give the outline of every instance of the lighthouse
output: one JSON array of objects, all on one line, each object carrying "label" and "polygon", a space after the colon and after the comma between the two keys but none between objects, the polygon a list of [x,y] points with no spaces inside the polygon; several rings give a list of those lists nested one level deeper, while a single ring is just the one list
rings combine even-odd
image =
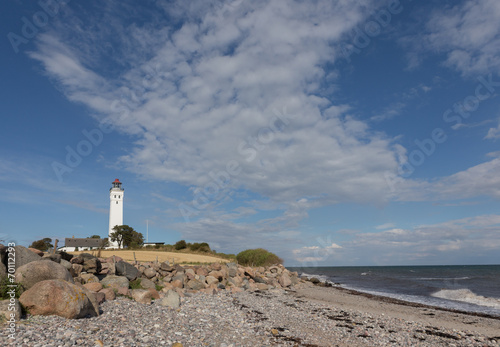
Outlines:
[{"label": "lighthouse", "polygon": [[111,241],[111,235],[114,231],[113,228],[118,225],[123,225],[123,203],[124,189],[122,188],[122,184],[119,179],[115,179],[110,190],[110,200],[109,223],[109,230],[108,234],[109,240],[109,248],[118,248],[118,244],[116,241],[114,242]]}]

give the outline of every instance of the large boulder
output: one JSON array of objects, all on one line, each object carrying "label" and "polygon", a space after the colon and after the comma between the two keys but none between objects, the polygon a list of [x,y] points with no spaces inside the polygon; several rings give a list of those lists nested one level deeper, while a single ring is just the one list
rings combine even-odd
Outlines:
[{"label": "large boulder", "polygon": [[279,284],[283,287],[288,287],[292,285],[292,282],[290,276],[286,273],[284,271],[278,279]]},{"label": "large boulder", "polygon": [[64,280],[70,283],[74,283],[72,276],[64,266],[52,261],[42,260],[32,262],[28,263],[18,268],[15,277],[17,282],[22,284],[25,289],[31,289],[36,283],[47,280],[58,279]]},{"label": "large boulder", "polygon": [[129,263],[124,261],[120,261],[116,263],[116,275],[128,277],[126,278],[130,281],[131,281],[135,279],[139,276],[139,270]]},{"label": "large boulder", "polygon": [[197,279],[193,279],[187,282],[187,287],[191,289],[196,290],[204,289],[205,287],[205,283]]},{"label": "large boulder", "polygon": [[[33,287],[23,293],[19,299],[19,301],[28,311],[31,315],[56,315],[71,319],[99,316],[99,311],[98,304],[94,296],[90,291],[85,288],[60,279],[55,280],[48,280],[36,283]],[[44,261],[44,263],[53,263]]]},{"label": "large boulder", "polygon": [[100,283],[105,287],[115,288],[117,289],[122,287],[127,288],[129,288],[129,280],[124,276],[109,275],[102,279]]},{"label": "large boulder", "polygon": [[69,262],[74,257],[73,255],[63,251],[56,251],[58,252],[56,253],[61,255],[61,259],[63,259]]},{"label": "large boulder", "polygon": [[172,290],[168,290],[166,294],[163,298],[159,300],[159,304],[163,306],[165,306],[173,308],[177,308],[181,305],[181,300],[180,296],[176,291]]},{"label": "large boulder", "polygon": [[15,267],[16,271],[19,267],[34,261],[38,261],[42,258],[41,257],[35,253],[29,250],[28,248],[21,246],[17,245],[19,246],[15,246]]}]

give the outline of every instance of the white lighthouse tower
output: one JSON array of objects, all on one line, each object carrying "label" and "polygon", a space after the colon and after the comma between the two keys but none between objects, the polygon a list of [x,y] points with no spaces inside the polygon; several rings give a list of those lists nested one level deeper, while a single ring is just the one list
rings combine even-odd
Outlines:
[{"label": "white lighthouse tower", "polygon": [[108,233],[109,241],[109,248],[118,248],[118,244],[116,241],[114,242],[111,241],[111,235],[114,231],[113,228],[118,225],[123,225],[123,202],[124,190],[121,186],[122,184],[119,179],[115,179],[112,183],[112,188],[110,188],[110,200],[109,223],[109,229]]}]

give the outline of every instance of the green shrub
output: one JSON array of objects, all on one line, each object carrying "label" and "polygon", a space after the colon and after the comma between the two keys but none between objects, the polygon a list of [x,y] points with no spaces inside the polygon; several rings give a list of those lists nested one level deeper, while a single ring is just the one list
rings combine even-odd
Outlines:
[{"label": "green shrub", "polygon": [[178,250],[184,249],[187,248],[187,244],[185,240],[181,240],[177,242],[174,246],[175,249]]},{"label": "green shrub", "polygon": [[279,264],[284,261],[276,255],[262,248],[257,249],[250,249],[240,252],[236,257],[238,263],[244,266],[269,266],[275,264]]},{"label": "green shrub", "polygon": [[143,289],[143,287],[141,285],[141,281],[140,279],[136,279],[134,280],[129,282],[129,285],[130,289]]},{"label": "green shrub", "polygon": [[12,298],[11,297],[9,292],[14,288],[15,298],[19,298],[22,292],[22,288],[21,284],[13,282],[10,282],[9,278],[7,276],[0,278],[0,300],[8,299]]}]

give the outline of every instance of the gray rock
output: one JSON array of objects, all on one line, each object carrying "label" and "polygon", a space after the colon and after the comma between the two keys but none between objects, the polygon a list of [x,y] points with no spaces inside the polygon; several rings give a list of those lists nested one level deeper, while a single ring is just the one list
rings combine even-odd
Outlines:
[{"label": "gray rock", "polygon": [[64,266],[64,267],[70,271],[72,268],[72,264],[68,261],[64,259],[61,259],[60,262],[60,264]]},{"label": "gray rock", "polygon": [[142,278],[140,280],[141,287],[145,289],[151,289],[149,288],[156,289],[156,286],[154,282],[148,279]]},{"label": "gray rock", "polygon": [[28,249],[26,247],[20,246],[15,246],[15,266],[16,270],[20,267],[31,262],[38,261],[42,258],[41,257]]},{"label": "gray rock", "polygon": [[233,263],[229,263],[227,264],[228,268],[228,273],[230,277],[234,277],[237,276],[238,272],[238,268],[237,264]]},{"label": "gray rock", "polygon": [[104,278],[100,282],[103,286],[108,287],[117,288],[124,287],[129,288],[129,280],[124,276],[109,275]]},{"label": "gray rock", "polygon": [[173,308],[177,308],[181,305],[181,300],[180,296],[176,291],[172,290],[168,290],[166,294],[163,298],[158,301],[160,305],[169,307]]},{"label": "gray rock", "polygon": [[40,260],[28,263],[18,268],[15,277],[17,282],[22,284],[25,289],[29,289],[39,282],[47,280],[57,279],[61,279],[70,283],[74,283],[72,276],[64,266],[55,262],[46,260]]},{"label": "gray rock", "polygon": [[194,290],[198,290],[203,289],[205,288],[205,284],[199,280],[195,279],[193,279],[187,282],[187,287]]},{"label": "gray rock", "polygon": [[216,278],[212,276],[207,276],[205,279],[205,280],[208,285],[215,284],[219,283],[219,280]]},{"label": "gray rock", "polygon": [[146,268],[143,272],[143,273],[146,277],[150,279],[151,278],[155,277],[156,275],[156,270],[152,268]]},{"label": "gray rock", "polygon": [[174,267],[170,266],[169,262],[167,261],[160,264],[160,269],[164,271],[171,272],[175,269]]},{"label": "gray rock", "polygon": [[139,271],[132,265],[127,262],[123,261],[120,261],[116,263],[116,271],[115,273],[120,276],[124,276],[128,278],[127,279],[131,281],[135,279],[139,276]]},{"label": "gray rock", "polygon": [[45,260],[51,260],[57,263],[60,263],[61,259],[61,255],[59,254],[45,253],[42,259]]}]

